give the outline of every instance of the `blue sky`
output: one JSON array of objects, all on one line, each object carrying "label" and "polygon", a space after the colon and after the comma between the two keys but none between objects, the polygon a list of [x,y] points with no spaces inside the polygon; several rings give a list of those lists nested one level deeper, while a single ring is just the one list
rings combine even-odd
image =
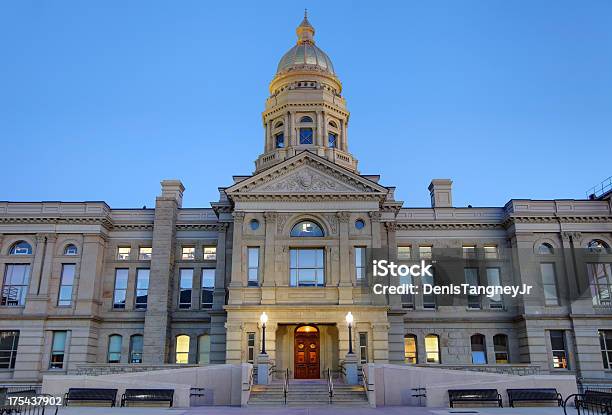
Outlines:
[{"label": "blue sky", "polygon": [[153,206],[161,178],[180,178],[186,186],[185,207],[206,206],[218,197],[217,187],[231,184],[231,175],[250,174],[263,145],[261,113],[278,60],[295,42],[295,30],[307,6],[318,45],[330,55],[343,84],[350,112],[349,145],[363,174],[381,174],[381,184],[397,187],[396,196],[408,206],[429,206],[428,184],[432,178],[453,178],[455,206],[500,206],[512,198],[583,198],[586,190],[612,174],[610,159],[612,147],[612,2],[607,0],[573,1],[457,1],[345,2],[337,1],[215,2],[193,1],[4,1],[0,2],[0,136],[3,174],[0,200],[104,200],[113,207]]}]

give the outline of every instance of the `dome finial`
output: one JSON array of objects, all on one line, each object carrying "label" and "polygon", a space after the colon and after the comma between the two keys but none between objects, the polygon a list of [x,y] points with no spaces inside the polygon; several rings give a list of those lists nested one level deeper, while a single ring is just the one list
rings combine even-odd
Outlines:
[{"label": "dome finial", "polygon": [[302,44],[307,43],[314,44],[314,37],[315,31],[313,27],[308,20],[308,13],[306,8],[304,11],[304,18],[303,20],[296,30],[298,38],[298,44]]}]

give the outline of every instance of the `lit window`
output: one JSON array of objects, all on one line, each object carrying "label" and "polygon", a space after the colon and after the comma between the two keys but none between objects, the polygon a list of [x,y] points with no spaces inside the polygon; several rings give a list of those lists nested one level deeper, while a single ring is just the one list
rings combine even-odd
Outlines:
[{"label": "lit window", "polygon": [[65,353],[67,337],[67,331],[54,331],[52,338],[52,346],[51,351],[49,369],[61,369],[64,367]]},{"label": "lit window", "polygon": [[201,308],[212,308],[213,302],[213,297],[215,278],[215,268],[203,268],[202,271],[202,276],[201,299]]},{"label": "lit window", "polygon": [[312,123],[313,121],[311,117],[307,116],[303,116],[300,120],[300,123]]},{"label": "lit window", "polygon": [[[554,264],[552,263],[541,263],[540,267],[544,291],[545,305],[559,305],[558,297],[556,276]],[[609,291],[607,291],[606,294],[609,299]]]},{"label": "lit window", "polygon": [[32,248],[30,244],[24,241],[19,241],[12,246],[9,252],[10,255],[31,255],[32,253]]},{"label": "lit window", "polygon": [[416,335],[407,334],[404,338],[404,351],[405,363],[410,364],[416,364],[418,360]]},{"label": "lit window", "polygon": [[600,344],[603,366],[606,369],[612,369],[612,330],[599,330],[599,336]]},{"label": "lit window", "polygon": [[143,309],[143,310],[147,308],[148,296],[150,269],[138,269],[137,272],[136,286],[135,301],[135,309]]},{"label": "lit window", "polygon": [[77,255],[78,251],[77,247],[73,244],[70,244],[66,246],[64,250],[64,255],[70,256]]},{"label": "lit window", "polygon": [[419,257],[422,259],[431,259],[432,257],[432,246],[419,246]]},{"label": "lit window", "polygon": [[139,250],[139,259],[142,260],[151,260],[152,254],[152,247],[140,247]]},{"label": "lit window", "polygon": [[[499,268],[486,268],[487,278],[487,285],[491,287],[497,287],[501,286],[501,281],[500,272]],[[496,291],[492,297],[488,297],[489,303],[489,307],[493,309],[499,309],[503,308],[503,302],[502,295]]]},{"label": "lit window", "polygon": [[131,249],[130,247],[118,247],[117,254],[117,259],[120,260],[129,260]]},{"label": "lit window", "polygon": [[359,332],[359,354],[360,364],[364,364],[368,362],[368,349],[367,345],[368,341],[367,336],[367,332]]},{"label": "lit window", "polygon": [[259,286],[259,247],[249,247],[247,250],[248,283],[248,286]]},{"label": "lit window", "polygon": [[19,339],[19,331],[0,331],[0,369],[15,369],[15,364]]},{"label": "lit window", "polygon": [[179,294],[179,309],[190,309],[192,303],[191,296],[192,298],[193,278],[193,269],[180,269]]},{"label": "lit window", "polygon": [[301,128],[299,129],[300,137],[300,144],[313,144],[313,129],[311,128]]},{"label": "lit window", "polygon": [[508,341],[508,337],[503,334],[498,334],[493,337],[494,347],[495,360],[496,364],[509,364]]},{"label": "lit window", "polygon": [[604,254],[609,252],[609,246],[604,242],[600,240],[593,240],[588,243],[587,248],[590,253],[600,254]]},{"label": "lit window", "polygon": [[130,363],[137,364],[142,363],[143,345],[143,335],[132,335],[130,338]]},{"label": "lit window", "polygon": [[210,364],[210,335],[205,334],[198,337],[198,364]]},{"label": "lit window", "polygon": [[543,243],[539,245],[538,250],[538,254],[543,255],[552,255],[554,252],[554,250],[551,244],[547,243]]},{"label": "lit window", "polygon": [[439,338],[437,335],[430,334],[425,337],[425,341],[426,363],[433,363],[438,364],[442,361],[440,359]]},{"label": "lit window", "polygon": [[182,252],[181,259],[184,260],[194,260],[195,258],[195,247],[182,247]]},{"label": "lit window", "polygon": [[487,364],[486,348],[485,337],[479,334],[471,335],[471,344],[472,364]]},{"label": "lit window", "polygon": [[62,264],[62,273],[60,279],[60,283],[58,297],[58,306],[70,306],[71,304],[72,295],[75,273],[75,264]]},{"label": "lit window", "polygon": [[[477,268],[464,268],[464,275],[466,284],[468,284],[473,287],[479,286],[479,277]],[[480,295],[475,295],[467,294],[468,304],[468,308],[473,309],[481,309],[481,299]]]},{"label": "lit window", "polygon": [[284,135],[283,133],[279,133],[275,135],[275,147],[278,148],[284,148],[285,146],[285,142]]},{"label": "lit window", "polygon": [[364,280],[366,276],[366,247],[355,247],[355,263],[356,277],[356,281],[359,282]]},{"label": "lit window", "polygon": [[328,136],[328,147],[331,148],[336,148],[337,146],[337,134],[333,133],[329,133]]},{"label": "lit window", "polygon": [[122,335],[112,335],[109,337],[108,356],[108,363],[120,363],[121,359]]},{"label": "lit window", "polygon": [[212,261],[216,260],[216,250],[217,250],[216,246],[206,246],[203,248],[204,256],[204,260],[212,260]]},{"label": "lit window", "polygon": [[398,259],[401,260],[410,260],[411,258],[411,246],[398,246]]},{"label": "lit window", "polygon": [[498,250],[497,246],[493,245],[485,245],[484,248],[484,253],[485,259],[497,259],[498,257]]},{"label": "lit window", "polygon": [[115,276],[115,283],[113,299],[113,309],[125,309],[126,305],[126,297],[128,282],[128,269],[116,269]]},{"label": "lit window", "polygon": [[189,363],[189,350],[190,340],[189,336],[185,335],[181,335],[176,337],[176,344],[175,363],[180,364],[185,364]]},{"label": "lit window", "polygon": [[299,286],[316,287],[324,285],[324,249],[290,249],[290,285],[294,287]]},{"label": "lit window", "polygon": [[600,306],[609,306],[612,302],[611,294],[612,284],[612,266],[608,263],[588,263],[587,268],[593,301],[593,305]]},{"label": "lit window", "polygon": [[565,332],[562,330],[550,330],[550,338],[552,353],[552,362],[553,368],[558,369],[568,369],[567,354],[565,336]]},{"label": "lit window", "polygon": [[323,237],[324,233],[319,225],[311,221],[303,221],[296,224],[292,229],[290,235],[292,237]]},{"label": "lit window", "polygon": [[474,245],[471,245],[467,246],[463,246],[463,257],[468,259],[475,258],[476,258],[476,246]]},{"label": "lit window", "polygon": [[0,302],[0,306],[24,306],[28,288],[30,272],[30,264],[7,264],[2,289],[2,296]]},{"label": "lit window", "polygon": [[248,332],[247,335],[247,362],[250,363],[254,363],[255,349],[255,333],[253,332]]}]

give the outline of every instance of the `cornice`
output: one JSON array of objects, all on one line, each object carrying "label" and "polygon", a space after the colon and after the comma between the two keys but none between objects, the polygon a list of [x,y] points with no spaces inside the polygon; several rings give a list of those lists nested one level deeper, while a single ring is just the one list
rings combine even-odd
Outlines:
[{"label": "cornice", "polygon": [[400,230],[479,230],[502,229],[505,227],[500,223],[432,223],[397,223],[397,229]]},{"label": "cornice", "polygon": [[21,224],[25,225],[36,224],[70,225],[100,225],[109,230],[113,228],[113,222],[108,218],[104,218],[96,217],[98,218],[84,217],[0,217],[0,224]]},{"label": "cornice", "polygon": [[295,103],[285,103],[281,105],[265,110],[262,114],[264,122],[272,120],[276,117],[279,112],[284,114],[286,111],[290,111],[293,109],[312,108],[312,107],[328,109],[328,110],[335,111],[341,116],[348,118],[350,117],[350,112],[341,108],[340,106],[335,106],[325,102],[317,102],[311,103],[303,102],[297,102]]},{"label": "cornice", "polygon": [[218,231],[223,229],[228,224],[222,223],[209,223],[205,224],[189,223],[176,224],[176,230],[183,231],[199,230],[206,231]]},{"label": "cornice", "polygon": [[521,216],[512,215],[505,218],[502,223],[506,227],[508,227],[515,223],[560,223],[612,223],[612,216],[606,215],[560,215],[546,216],[542,215],[534,216],[531,215]]}]

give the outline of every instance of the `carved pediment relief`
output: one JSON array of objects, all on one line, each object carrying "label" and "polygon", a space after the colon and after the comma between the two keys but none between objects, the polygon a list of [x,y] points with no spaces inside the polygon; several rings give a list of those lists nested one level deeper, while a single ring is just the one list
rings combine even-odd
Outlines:
[{"label": "carved pediment relief", "polygon": [[363,191],[347,184],[333,177],[327,175],[310,167],[304,166],[295,171],[251,190],[254,192],[262,191],[267,192],[280,192],[319,193],[327,193]]}]

